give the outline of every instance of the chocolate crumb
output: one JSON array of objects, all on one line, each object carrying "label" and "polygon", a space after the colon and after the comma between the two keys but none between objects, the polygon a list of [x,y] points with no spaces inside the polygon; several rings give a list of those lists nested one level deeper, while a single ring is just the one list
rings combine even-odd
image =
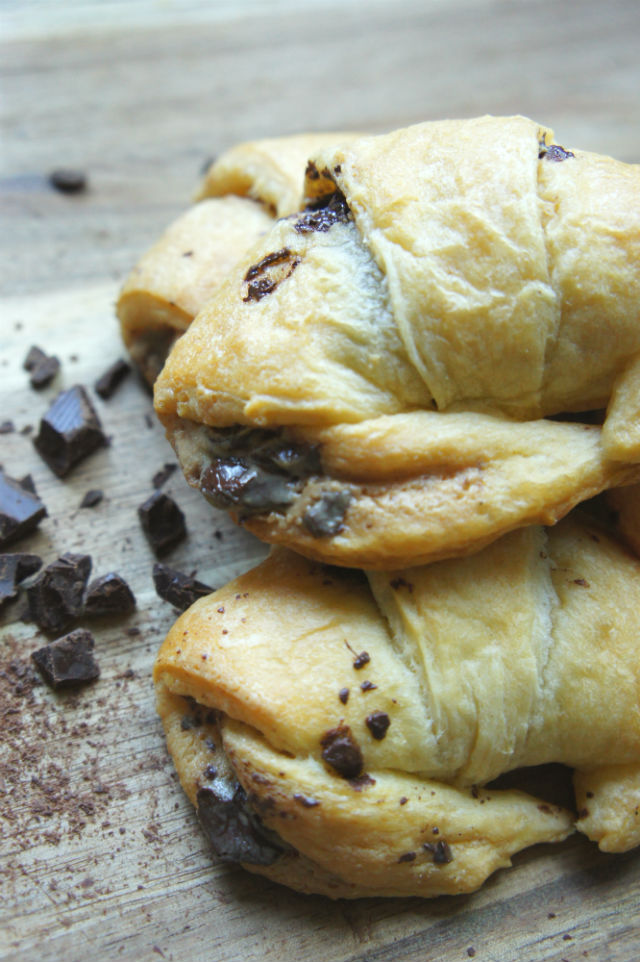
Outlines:
[{"label": "chocolate crumb", "polygon": [[370,656],[367,651],[363,651],[353,660],[353,666],[356,670],[360,669],[370,662]]},{"label": "chocolate crumb", "polygon": [[0,435],[3,435],[15,432],[15,425],[13,421],[8,419],[0,422]]},{"label": "chocolate crumb", "polygon": [[348,779],[356,778],[361,773],[363,765],[363,758],[361,750],[349,727],[345,725],[340,725],[335,728],[327,731],[320,740],[323,760],[342,776]]},{"label": "chocolate crumb", "polygon": [[366,692],[377,689],[377,686],[369,680],[366,680],[361,683],[360,687],[361,691]]},{"label": "chocolate crumb", "polygon": [[416,859],[416,851],[408,851],[399,856],[398,861],[399,863],[403,863],[412,862]]},{"label": "chocolate crumb", "polygon": [[197,600],[212,593],[215,589],[189,575],[163,564],[157,563],[153,567],[153,579],[156,592],[163,600],[167,601],[181,611],[185,611]]},{"label": "chocolate crumb", "polygon": [[91,571],[92,561],[89,555],[66,553],[42,570],[36,581],[27,590],[28,609],[30,617],[39,627],[48,632],[54,633],[66,630],[82,612],[84,591]]},{"label": "chocolate crumb", "polygon": [[27,355],[23,364],[24,369],[30,372],[30,384],[34,389],[39,390],[49,385],[60,369],[60,360],[54,355],[49,356],[37,346],[32,346]]},{"label": "chocolate crumb", "polygon": [[402,796],[399,801],[400,806],[404,806],[408,802],[408,798],[406,796]]},{"label": "chocolate crumb", "polygon": [[390,585],[395,591],[403,587],[407,589],[410,594],[413,590],[413,585],[407,581],[402,577],[398,577],[390,581]]},{"label": "chocolate crumb", "polygon": [[81,501],[79,506],[81,509],[88,508],[92,508],[98,505],[104,498],[103,491],[99,489],[91,489],[86,492]]},{"label": "chocolate crumb", "polygon": [[137,509],[142,528],[153,551],[159,557],[167,553],[186,537],[186,527],[184,515],[174,500],[166,494],[160,491],[156,491]]},{"label": "chocolate crumb", "polygon": [[83,629],[77,629],[32,653],[31,657],[48,685],[55,689],[77,686],[94,680],[99,677],[99,667],[93,656],[95,642],[91,633]]},{"label": "chocolate crumb", "polygon": [[432,853],[434,865],[444,865],[449,863],[454,859],[448,843],[443,840],[440,840],[435,843],[428,842],[423,845],[425,851]]},{"label": "chocolate crumb", "polygon": [[309,797],[303,794],[297,793],[293,795],[293,799],[303,807],[308,808],[316,807],[320,805],[320,803],[317,799]]},{"label": "chocolate crumb", "polygon": [[104,400],[110,399],[126,376],[130,373],[131,367],[124,359],[118,359],[106,369],[94,384],[94,389],[99,396]]},{"label": "chocolate crumb", "polygon": [[40,455],[58,477],[65,477],[74,466],[107,442],[99,419],[84,388],[78,384],[59,393],[40,422],[39,431],[33,443]]},{"label": "chocolate crumb", "polygon": [[136,603],[135,598],[126,581],[118,574],[113,571],[93,581],[88,587],[84,602],[84,614],[91,616],[124,615],[129,613],[135,609]]},{"label": "chocolate crumb", "polygon": [[176,470],[178,466],[174,461],[173,463],[165,463],[162,468],[153,475],[152,484],[155,489],[160,489]]},{"label": "chocolate crumb", "polygon": [[79,170],[68,168],[55,168],[49,175],[48,179],[51,186],[60,193],[69,194],[76,194],[84,192],[87,187],[87,178],[85,174]]},{"label": "chocolate crumb", "polygon": [[21,481],[8,477],[0,467],[0,548],[4,547],[34,531],[42,519],[47,516],[47,509],[34,491],[30,490],[27,479]]},{"label": "chocolate crumb", "polygon": [[340,690],[338,696],[340,701],[344,706],[347,702],[349,697],[349,689],[345,687]]},{"label": "chocolate crumb", "polygon": [[383,740],[390,725],[390,718],[386,712],[375,710],[366,717],[365,722],[373,738],[377,740]]}]

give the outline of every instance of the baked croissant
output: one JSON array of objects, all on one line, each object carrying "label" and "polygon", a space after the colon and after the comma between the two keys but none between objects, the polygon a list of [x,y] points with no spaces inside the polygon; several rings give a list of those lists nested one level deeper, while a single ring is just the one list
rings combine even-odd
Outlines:
[{"label": "baked croissant", "polygon": [[155,387],[155,405],[190,483],[266,541],[287,545],[314,559],[367,568],[398,566],[465,554],[522,525],[555,522],[579,502],[607,488],[640,480],[640,166],[556,146],[549,130],[524,117],[431,122],[322,149],[306,169],[306,210],[277,222],[232,271],[172,351]]},{"label": "baked croissant", "polygon": [[[448,894],[472,891],[516,852],[535,843],[561,841],[577,827],[607,852],[622,852],[640,844],[640,563],[601,528],[571,516],[550,529],[533,526],[512,532],[473,556],[392,572],[363,573],[311,562],[279,547],[259,566],[193,606],[176,622],[159,652],[154,671],[158,708],[178,774],[218,855],[299,890],[339,897]],[[491,785],[502,773],[554,761],[573,768],[578,815],[521,791]]]},{"label": "baked croissant", "polygon": [[299,208],[302,202],[303,172],[308,154],[339,138],[337,134],[303,134],[238,144],[210,165],[193,205],[172,224],[132,270],[120,292],[116,308],[124,341],[133,359],[147,381],[153,383],[175,339],[185,330],[228,272],[252,244],[272,226],[275,217],[286,216]]}]

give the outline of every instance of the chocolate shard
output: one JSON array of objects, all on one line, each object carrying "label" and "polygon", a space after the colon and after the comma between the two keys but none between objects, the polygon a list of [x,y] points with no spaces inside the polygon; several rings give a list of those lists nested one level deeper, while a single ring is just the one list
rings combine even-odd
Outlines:
[{"label": "chocolate shard", "polygon": [[99,396],[104,400],[108,400],[115,392],[126,376],[130,373],[131,367],[125,360],[121,358],[116,361],[106,369],[94,384],[94,389]]},{"label": "chocolate shard", "polygon": [[214,589],[191,576],[161,563],[156,563],[153,567],[153,579],[156,592],[160,598],[168,602],[181,611],[187,610],[196,600],[212,593]]},{"label": "chocolate shard", "polygon": [[186,537],[186,527],[184,515],[174,500],[168,495],[160,491],[155,491],[138,509],[139,519],[144,532],[154,553],[159,557],[165,554]]},{"label": "chocolate shard", "polygon": [[162,468],[153,475],[152,484],[155,489],[160,489],[176,470],[178,466],[174,461],[173,463],[165,463]]},{"label": "chocolate shard", "polygon": [[56,190],[65,194],[75,194],[84,192],[87,187],[87,179],[86,174],[79,170],[70,168],[55,168],[49,175],[49,184]]},{"label": "chocolate shard", "polygon": [[258,865],[271,865],[290,849],[277,834],[267,829],[249,805],[246,793],[238,783],[226,778],[217,778],[214,784],[200,788],[197,794],[197,811],[200,822],[218,858],[226,862],[241,862]]},{"label": "chocolate shard", "polygon": [[33,442],[39,454],[58,477],[65,477],[74,466],[107,442],[99,419],[84,388],[78,384],[59,393],[40,422],[38,435]]},{"label": "chocolate shard", "polygon": [[99,667],[93,655],[95,641],[90,632],[84,629],[77,629],[34,652],[31,657],[47,684],[56,689],[76,686],[90,682],[99,677]]},{"label": "chocolate shard", "polygon": [[92,561],[90,556],[66,553],[43,570],[36,580],[27,590],[28,611],[31,618],[44,631],[55,633],[65,630],[76,620],[82,611],[85,589],[91,571]]},{"label": "chocolate shard", "polygon": [[38,555],[26,553],[6,553],[0,555],[0,605],[7,601],[11,600],[17,596],[20,583],[37,572],[42,565],[42,560]]},{"label": "chocolate shard", "polygon": [[47,359],[47,354],[39,347],[35,345],[32,345],[29,350],[23,362],[23,369],[27,371],[33,371],[36,367]]},{"label": "chocolate shard", "polygon": [[37,494],[20,481],[9,477],[0,467],[0,549],[34,531],[42,519],[47,516],[47,510]]},{"label": "chocolate shard", "polygon": [[91,508],[97,506],[103,499],[104,495],[102,490],[98,489],[91,489],[86,492],[81,501],[79,507],[82,508]]},{"label": "chocolate shard", "polygon": [[326,732],[321,739],[322,755],[323,760],[343,777],[352,780],[361,774],[364,762],[361,750],[349,726],[341,725]]},{"label": "chocolate shard", "polygon": [[135,597],[127,583],[120,575],[113,571],[92,581],[87,590],[84,601],[84,614],[90,616],[96,616],[123,615],[128,614],[135,609],[136,605]]}]

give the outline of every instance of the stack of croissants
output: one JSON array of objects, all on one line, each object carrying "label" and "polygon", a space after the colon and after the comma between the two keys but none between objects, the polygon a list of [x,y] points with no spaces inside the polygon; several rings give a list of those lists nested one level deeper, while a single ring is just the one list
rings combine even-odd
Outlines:
[{"label": "stack of croissants", "polygon": [[[331,897],[432,896],[473,891],[527,845],[561,841],[577,829],[607,852],[624,852],[640,844],[640,167],[557,143],[550,130],[524,117],[484,117],[419,124],[384,134],[308,134],[241,144],[214,161],[193,204],[138,263],[121,290],[117,310],[125,346],[154,393],[155,408],[189,484],[272,548],[265,561],[183,612],[161,646],[154,672],[158,709],[177,772],[218,857],[302,891]],[[545,772],[572,769],[575,801],[566,806],[544,796]]]}]

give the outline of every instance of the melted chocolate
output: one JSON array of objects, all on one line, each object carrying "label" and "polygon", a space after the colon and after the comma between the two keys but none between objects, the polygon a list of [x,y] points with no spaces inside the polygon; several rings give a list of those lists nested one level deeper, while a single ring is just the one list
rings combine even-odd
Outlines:
[{"label": "melted chocolate", "polygon": [[302,518],[303,525],[313,537],[325,537],[332,536],[343,530],[346,511],[352,499],[351,494],[347,489],[341,490],[329,490],[321,493],[320,497],[311,504],[305,511]]},{"label": "melted chocolate", "polygon": [[218,857],[224,862],[241,862],[258,865],[271,865],[287,852],[287,847],[277,834],[267,829],[249,805],[246,793],[239,783],[224,779],[216,779],[215,784],[200,788],[197,794],[197,807],[199,820]]},{"label": "melted chocolate", "polygon": [[321,737],[322,755],[323,760],[343,777],[349,779],[357,778],[361,774],[364,762],[361,750],[349,727],[345,725],[341,725],[328,731]]},{"label": "melted chocolate", "polygon": [[310,204],[298,218],[294,225],[296,232],[303,234],[315,232],[327,232],[335,223],[347,223],[352,217],[346,199],[340,191],[335,191],[319,198]]}]

